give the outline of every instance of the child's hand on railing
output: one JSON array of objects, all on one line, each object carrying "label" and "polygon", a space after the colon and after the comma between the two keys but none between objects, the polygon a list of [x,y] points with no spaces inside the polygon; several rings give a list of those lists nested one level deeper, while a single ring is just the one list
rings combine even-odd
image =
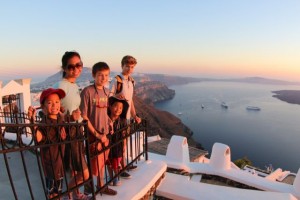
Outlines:
[{"label": "child's hand on railing", "polygon": [[141,123],[141,118],[137,116],[136,115],[134,119],[137,124]]},{"label": "child's hand on railing", "polygon": [[65,112],[65,110],[63,106],[60,107],[60,112],[63,113]]},{"label": "child's hand on railing", "polygon": [[76,110],[73,110],[71,115],[74,121],[78,121],[79,120],[81,115],[81,112],[78,107]]},{"label": "child's hand on railing", "polygon": [[108,140],[108,139],[105,134],[103,135],[102,136],[100,140],[101,142],[105,144]]},{"label": "child's hand on railing", "polygon": [[34,118],[36,115],[36,108],[32,107],[34,106],[29,106],[28,111],[28,118],[32,121],[30,122],[34,122]]}]

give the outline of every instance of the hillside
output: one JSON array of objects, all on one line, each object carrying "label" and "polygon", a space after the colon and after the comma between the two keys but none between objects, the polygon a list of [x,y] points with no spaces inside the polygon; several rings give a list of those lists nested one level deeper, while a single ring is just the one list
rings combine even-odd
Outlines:
[{"label": "hillside", "polygon": [[137,84],[136,83],[135,91],[135,95],[142,99],[144,103],[153,103],[172,99],[175,95],[175,90],[169,89],[164,83],[156,81],[148,81],[146,82],[141,82]]},{"label": "hillside", "polygon": [[274,95],[272,96],[288,103],[295,104],[296,104],[300,105],[300,91],[298,90],[282,90],[278,91],[274,91],[272,92],[276,94]]},{"label": "hillside", "polygon": [[179,118],[168,112],[159,110],[155,108],[153,103],[172,99],[175,95],[175,90],[169,89],[164,83],[156,81],[146,81],[144,82],[140,82],[136,85],[134,97],[135,106],[138,114],[143,118],[148,119],[149,131],[149,136],[159,135],[163,138],[170,138],[174,135],[178,135],[187,137],[189,145],[203,149],[201,145],[195,141],[191,137],[193,133]]}]

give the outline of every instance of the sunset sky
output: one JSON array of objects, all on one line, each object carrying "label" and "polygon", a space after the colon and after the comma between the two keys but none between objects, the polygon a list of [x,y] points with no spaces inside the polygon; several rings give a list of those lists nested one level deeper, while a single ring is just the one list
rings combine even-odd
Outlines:
[{"label": "sunset sky", "polygon": [[300,81],[300,0],[216,0],[206,1],[202,0],[178,1],[173,0],[129,1],[120,0],[108,1],[93,0],[87,1],[48,1],[28,0],[24,1],[10,0],[1,2],[0,13],[0,23],[1,27],[0,36],[0,80],[7,80],[17,78],[43,79],[59,71],[61,63],[61,58],[65,51],[76,50],[81,54],[85,67],[90,67],[98,61],[104,61],[108,63],[112,71],[120,71],[120,61],[123,56],[129,54],[137,58],[138,64],[135,71],[142,73],[155,73],[188,76],[219,78],[224,77],[230,78],[252,76],[256,76],[294,81]]}]

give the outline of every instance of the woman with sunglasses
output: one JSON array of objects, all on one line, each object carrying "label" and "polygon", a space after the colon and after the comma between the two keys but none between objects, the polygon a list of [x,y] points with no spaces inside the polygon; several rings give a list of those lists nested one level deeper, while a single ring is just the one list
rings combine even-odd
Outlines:
[{"label": "woman with sunglasses", "polygon": [[[69,51],[64,54],[62,58],[62,80],[55,84],[53,87],[63,89],[67,95],[61,101],[63,112],[67,117],[68,115],[71,122],[82,121],[81,114],[79,108],[81,100],[80,95],[79,87],[76,83],[77,78],[79,77],[82,71],[83,65],[79,53],[73,51]],[[83,142],[72,142],[69,149],[66,146],[65,159],[70,166],[72,170],[72,175],[74,175],[69,184],[69,189],[81,183],[89,178],[89,173],[84,154]],[[69,195],[70,199],[89,199],[89,197],[81,193],[80,193],[79,189],[72,193],[74,194]],[[70,139],[76,138],[77,131],[74,125],[73,129],[72,127],[68,130]],[[68,153],[67,150],[71,150]],[[64,166],[68,168],[69,166]]]}]

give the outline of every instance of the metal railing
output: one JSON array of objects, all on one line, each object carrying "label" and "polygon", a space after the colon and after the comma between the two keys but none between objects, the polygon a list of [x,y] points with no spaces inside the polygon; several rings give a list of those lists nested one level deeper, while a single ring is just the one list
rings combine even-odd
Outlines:
[{"label": "metal railing", "polygon": [[[16,114],[12,116],[8,116],[10,121],[4,120],[8,115],[0,112],[0,188],[0,199],[31,199],[58,199],[73,192],[78,189],[83,191],[83,186],[92,185],[91,190],[91,196],[95,199],[96,195],[102,192],[114,178],[116,178],[133,164],[138,162],[141,158],[148,159],[147,150],[147,122],[144,120],[139,124],[132,123],[113,134],[126,130],[126,134],[118,141],[105,147],[104,145],[92,155],[88,149],[99,142],[97,141],[90,143],[87,122],[77,123],[55,123],[51,124],[41,123],[29,123],[26,113]],[[100,156],[103,160],[97,158],[97,167],[108,161],[108,151],[112,148],[118,145],[118,143],[122,143],[126,144],[125,156],[125,167],[117,174],[111,177],[109,176],[107,164],[104,168],[104,173],[99,173],[101,183],[100,187],[95,187],[95,178],[92,174],[91,160]],[[46,180],[46,173],[52,172],[53,176],[57,166],[50,162],[50,165],[44,161],[46,157],[51,160],[59,160],[63,161],[61,166],[63,171],[61,190],[53,195],[49,196],[49,192],[47,189],[49,184]],[[74,172],[72,169],[75,163],[71,158],[70,166],[66,160],[65,150],[76,143],[83,148],[78,148],[77,152],[70,152],[70,157],[75,157],[71,154],[78,155],[85,155],[79,158],[82,171]],[[87,179],[81,180],[72,178],[72,175],[79,173],[83,174],[84,166],[81,165],[86,162],[89,175]],[[40,129],[44,131],[44,136],[42,141],[37,142],[37,133]],[[66,138],[58,137],[62,132],[62,126],[65,130],[66,134]],[[49,153],[49,149],[55,149],[57,154]],[[50,157],[54,155],[59,156],[55,159]],[[76,184],[69,185],[72,180]]]}]

